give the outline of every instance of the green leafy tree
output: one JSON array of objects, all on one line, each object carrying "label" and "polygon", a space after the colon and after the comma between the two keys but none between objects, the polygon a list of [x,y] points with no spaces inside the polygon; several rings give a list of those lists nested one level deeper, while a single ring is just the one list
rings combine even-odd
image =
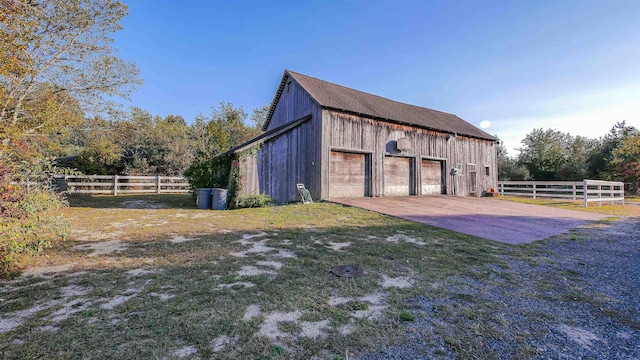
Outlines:
[{"label": "green leafy tree", "polygon": [[242,107],[236,108],[233,104],[222,101],[217,108],[214,108],[211,120],[209,124],[209,130],[214,138],[214,142],[218,142],[221,153],[226,151],[243,143],[259,135],[261,131],[245,123],[247,115]]},{"label": "green leafy tree", "polygon": [[254,109],[251,118],[254,124],[254,127],[259,130],[262,130],[266,122],[270,108],[270,105],[265,105],[265,106],[258,108]]},{"label": "green leafy tree", "polygon": [[635,127],[626,125],[625,121],[616,123],[610,130],[609,133],[597,140],[594,150],[588,160],[589,170],[589,176],[596,179],[600,179],[611,180],[614,176],[614,172],[611,163],[613,159],[613,151],[617,148],[625,141],[625,139],[638,133],[638,131]]},{"label": "green leafy tree", "polygon": [[86,174],[96,174],[100,175],[109,174],[118,174],[124,169],[124,165],[122,161],[123,147],[115,141],[115,130],[112,123],[98,116],[93,118],[87,119],[83,122],[83,127],[78,137],[77,144],[80,151],[77,155],[78,157],[76,166],[79,171]]},{"label": "green leafy tree", "polygon": [[558,179],[558,175],[566,164],[569,145],[571,142],[571,135],[550,129],[546,130],[540,129],[535,129],[522,140],[523,147],[519,149],[520,151],[519,162],[527,168],[534,180],[554,180]]},{"label": "green leafy tree", "polygon": [[206,146],[198,148],[194,161],[185,173],[193,190],[200,187],[226,186],[230,165],[228,158],[224,159],[219,156],[223,153],[259,135],[262,131],[245,123],[247,115],[242,108],[235,108],[232,104],[222,101],[218,107],[213,109],[211,118],[207,121],[201,116],[197,117],[192,127],[192,136],[198,139],[198,143],[206,144]]},{"label": "green leafy tree", "polygon": [[630,184],[630,191],[637,194],[640,187],[640,134],[637,133],[626,137],[620,145],[613,150],[613,158],[611,162],[611,166],[614,173],[614,177]]},{"label": "green leafy tree", "polygon": [[567,139],[567,146],[564,164],[556,175],[557,180],[570,181],[580,181],[589,177],[589,159],[596,150],[596,141],[582,136],[577,136],[573,137],[569,136]]},{"label": "green leafy tree", "polygon": [[497,154],[498,156],[498,179],[501,181],[515,181],[528,180],[530,176],[528,170],[522,165],[518,163],[517,159],[510,156],[509,155],[506,148],[502,142],[498,142]]}]

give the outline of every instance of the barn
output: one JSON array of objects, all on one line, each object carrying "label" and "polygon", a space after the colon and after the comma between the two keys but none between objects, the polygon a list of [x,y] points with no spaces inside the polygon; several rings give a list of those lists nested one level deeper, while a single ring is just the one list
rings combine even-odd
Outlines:
[{"label": "barn", "polygon": [[497,139],[453,114],[407,104],[349,88],[295,72],[286,69],[271,105],[262,135],[223,154],[232,158],[232,172],[235,176],[232,197],[268,194],[280,203],[298,199],[296,184],[303,183],[315,199],[362,197],[436,195],[479,196],[497,187]]}]

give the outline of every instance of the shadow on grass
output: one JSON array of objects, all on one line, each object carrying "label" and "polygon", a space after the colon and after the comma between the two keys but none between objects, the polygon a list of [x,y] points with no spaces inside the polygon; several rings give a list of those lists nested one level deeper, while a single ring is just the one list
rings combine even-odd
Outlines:
[{"label": "shadow on grass", "polygon": [[[344,217],[336,226],[306,228],[282,228],[278,220],[284,211],[306,223],[318,218],[316,212],[306,213],[298,207],[282,207],[272,214],[274,221],[259,229],[186,236],[176,243],[166,239],[170,234],[150,241],[122,240],[119,252],[98,254],[101,248],[77,250],[60,248],[48,251],[45,266],[70,264],[72,268],[62,272],[22,278],[0,292],[0,317],[23,322],[0,335],[0,354],[12,358],[58,357],[129,358],[176,358],[185,347],[201,358],[309,358],[313,357],[336,358],[346,350],[372,351],[371,344],[402,343],[406,332],[397,318],[404,308],[407,299],[432,293],[446,277],[467,275],[490,262],[498,262],[505,248],[477,238],[346,207],[315,206],[329,218]],[[355,263],[367,271],[366,277],[354,279],[338,278],[330,272],[332,266]],[[283,340],[274,340],[265,335],[270,316],[290,318],[275,325]],[[406,276],[412,287],[382,287],[381,282]],[[321,335],[299,335],[303,324],[317,328]],[[379,308],[381,317],[359,318],[356,314]],[[246,311],[251,305],[261,310],[255,318],[247,318]],[[327,305],[331,299],[353,299],[343,304]],[[346,326],[350,336],[343,336],[339,331]],[[272,354],[275,347],[284,353]],[[245,216],[265,216],[246,212]],[[217,351],[221,344],[226,344],[224,350]],[[211,220],[226,223],[225,218]]]},{"label": "shadow on grass", "polygon": [[164,209],[168,208],[183,209],[197,209],[195,200],[190,194],[155,194],[133,195],[98,195],[68,194],[67,198],[70,207],[98,208],[129,209]]}]

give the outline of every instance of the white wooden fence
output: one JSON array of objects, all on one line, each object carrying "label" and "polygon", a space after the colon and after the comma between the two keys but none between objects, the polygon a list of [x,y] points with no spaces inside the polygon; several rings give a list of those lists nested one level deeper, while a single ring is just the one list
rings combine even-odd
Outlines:
[{"label": "white wooden fence", "polygon": [[109,194],[114,195],[121,194],[144,193],[185,193],[189,192],[189,185],[185,177],[148,176],[130,176],[108,175],[83,175],[81,176],[60,176],[56,177],[56,185],[59,189],[68,193],[77,194]]},{"label": "white wooden fence", "polygon": [[575,200],[583,200],[585,208],[589,202],[598,202],[600,206],[602,202],[622,202],[624,205],[624,184],[621,182],[615,182],[596,180],[584,180],[581,182],[573,182],[561,181],[557,182],[547,181],[506,181],[498,182],[498,190],[501,195],[505,195],[522,196],[535,198],[561,198]]}]

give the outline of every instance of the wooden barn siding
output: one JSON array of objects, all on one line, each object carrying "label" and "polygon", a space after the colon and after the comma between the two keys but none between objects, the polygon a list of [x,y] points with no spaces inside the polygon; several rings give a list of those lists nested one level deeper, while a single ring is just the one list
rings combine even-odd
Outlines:
[{"label": "wooden barn siding", "polygon": [[[244,179],[245,184],[256,184],[257,189],[248,186],[242,190],[242,195],[252,195],[265,192],[279,202],[295,201],[297,197],[296,183],[304,183],[314,199],[319,199],[321,195],[321,151],[322,109],[297,82],[292,79],[290,91],[287,95],[286,85],[280,97],[267,131],[277,127],[300,119],[311,114],[311,119],[282,134],[263,143],[255,158],[257,171],[255,176],[247,170],[246,175],[254,176],[254,179]],[[247,158],[243,165],[247,169],[252,166],[251,159]]]},{"label": "wooden barn siding", "polygon": [[318,103],[293,79],[289,78],[286,82],[291,81],[289,93],[287,93],[287,86],[286,84],[279,99],[266,131],[270,130],[285,124],[299,119],[311,113],[314,113],[319,107]]},{"label": "wooden barn siding", "polygon": [[240,165],[243,177],[240,195],[245,196],[260,194],[266,194],[272,197],[278,202],[296,201],[298,194],[296,184],[304,183],[314,199],[320,199],[320,190],[319,175],[320,163],[313,158],[319,154],[317,147],[320,139],[315,133],[316,124],[319,123],[319,116],[315,115],[317,121],[309,120],[274,138],[264,142],[256,154],[238,157],[243,160]]},{"label": "wooden barn siding", "polygon": [[[316,143],[313,132],[314,122],[310,120],[285,133],[264,143],[257,155],[258,159],[257,165],[259,184],[259,192],[268,194],[278,202],[295,201],[298,195],[296,185],[303,182],[309,190],[319,189],[319,185],[313,180],[318,177],[315,175],[317,166],[312,158],[312,153],[318,153],[308,145]],[[319,195],[312,194],[317,200]]]},{"label": "wooden barn siding", "polygon": [[[497,151],[490,141],[471,138],[459,135],[454,139],[446,140],[447,134],[409,126],[385,122],[330,110],[324,110],[323,115],[324,130],[326,135],[323,140],[323,164],[327,164],[323,169],[323,198],[328,197],[328,168],[328,159],[331,148],[372,151],[372,196],[382,196],[384,192],[383,163],[385,155],[392,155],[416,158],[415,164],[416,180],[411,193],[419,194],[421,187],[420,160],[424,157],[446,159],[446,194],[453,194],[454,189],[452,185],[453,177],[450,173],[451,169],[458,164],[462,164],[463,168],[459,175],[455,176],[456,184],[456,195],[469,195],[467,164],[476,164],[479,194],[497,186]],[[387,147],[390,141],[395,141],[403,137],[409,138],[412,145],[410,150],[399,153],[387,153]],[[485,166],[490,166],[490,176],[485,176]]]}]

